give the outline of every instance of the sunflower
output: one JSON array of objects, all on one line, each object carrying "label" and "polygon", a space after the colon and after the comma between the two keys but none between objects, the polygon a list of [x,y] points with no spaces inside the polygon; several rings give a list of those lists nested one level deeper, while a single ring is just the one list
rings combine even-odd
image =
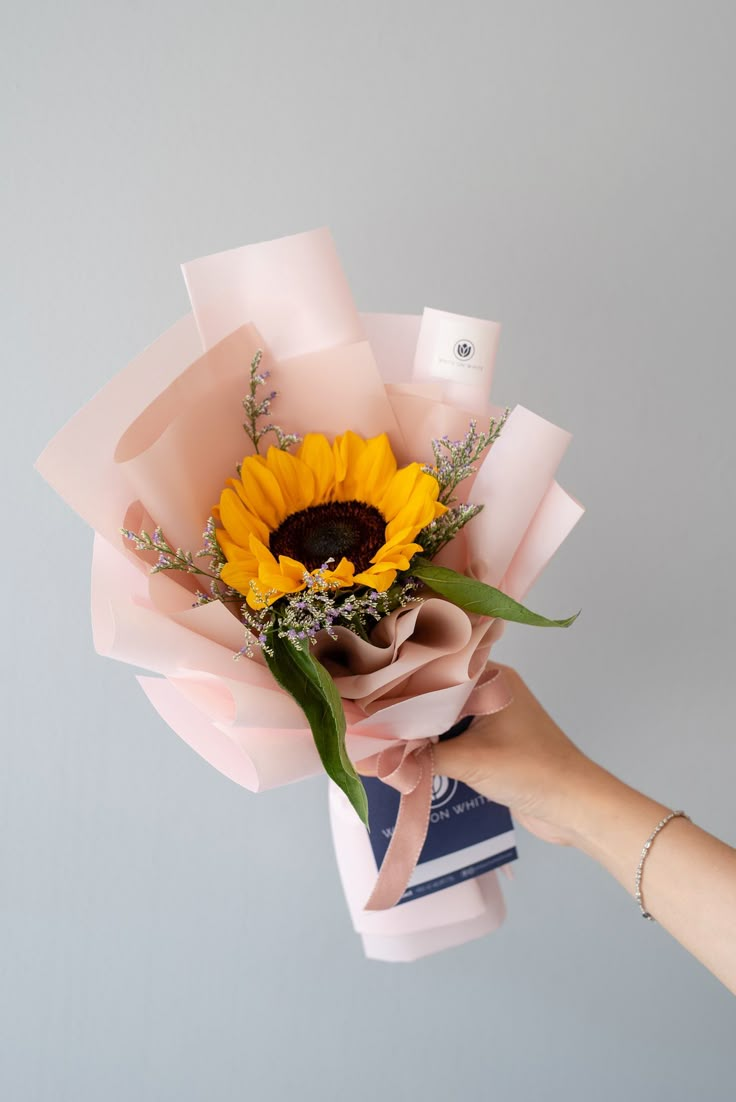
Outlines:
[{"label": "sunflower", "polygon": [[345,588],[362,585],[383,593],[391,586],[398,572],[409,569],[411,557],[422,549],[415,538],[425,526],[448,510],[438,499],[439,483],[416,462],[399,469],[386,434],[366,440],[349,430],[330,443],[323,434],[307,434],[295,455],[271,446],[265,456],[255,455],[244,458],[238,479],[229,479],[213,512],[217,527],[217,539],[227,562],[220,571],[223,582],[244,595],[252,609],[264,608],[284,596],[304,589],[309,575],[328,587]]}]

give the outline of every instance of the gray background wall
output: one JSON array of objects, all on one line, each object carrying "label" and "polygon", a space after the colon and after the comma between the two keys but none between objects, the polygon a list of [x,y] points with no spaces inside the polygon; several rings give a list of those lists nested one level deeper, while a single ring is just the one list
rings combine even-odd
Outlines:
[{"label": "gray background wall", "polygon": [[521,836],[517,882],[505,889],[511,917],[498,935],[408,967],[366,963],[352,933],[333,864],[322,780],[255,798],[208,768],[151,712],[130,671],[93,655],[87,611],[90,535],[32,471],[31,463],[57,426],[187,307],[178,262],[208,252],[329,223],[363,309],[420,311],[425,303],[504,321],[496,400],[523,403],[575,432],[562,479],[590,510],[534,592],[534,605],[555,615],[583,605],[584,615],[567,635],[509,629],[497,656],[518,666],[552,713],[595,758],[734,843],[733,574],[734,6],[729,3],[173,3],[2,4],[5,174],[3,208],[5,509],[4,727],[0,779],[0,1095],[9,1102],[74,1102],[420,1098],[723,1100],[731,1099],[736,1002],[658,928],[642,922],[630,897],[582,856]]}]

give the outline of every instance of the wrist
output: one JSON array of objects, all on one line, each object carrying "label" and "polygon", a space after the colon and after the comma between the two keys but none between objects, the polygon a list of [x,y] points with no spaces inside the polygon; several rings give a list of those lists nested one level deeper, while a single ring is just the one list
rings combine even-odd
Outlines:
[{"label": "wrist", "polygon": [[593,762],[589,762],[586,768],[573,782],[574,798],[569,831],[571,844],[606,867],[624,886],[631,887],[643,843],[656,824],[670,809],[633,788]]}]

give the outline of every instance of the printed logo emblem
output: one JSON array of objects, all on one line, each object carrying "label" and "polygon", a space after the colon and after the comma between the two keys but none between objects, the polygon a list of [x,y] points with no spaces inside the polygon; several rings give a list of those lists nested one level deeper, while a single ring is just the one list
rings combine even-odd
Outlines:
[{"label": "printed logo emblem", "polygon": [[432,808],[435,809],[443,806],[449,802],[454,796],[457,790],[458,782],[447,777],[439,775],[433,776],[432,797]]},{"label": "printed logo emblem", "polygon": [[457,358],[461,360],[468,360],[475,354],[475,346],[470,340],[460,340],[455,343],[454,349],[454,353]]}]

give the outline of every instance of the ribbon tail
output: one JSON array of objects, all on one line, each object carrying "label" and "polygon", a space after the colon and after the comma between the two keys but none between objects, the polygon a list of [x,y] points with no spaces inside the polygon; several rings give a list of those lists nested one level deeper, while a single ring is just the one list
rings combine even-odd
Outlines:
[{"label": "ribbon tail", "polygon": [[386,910],[397,904],[405,892],[424,845],[428,829],[431,805],[433,780],[433,752],[429,744],[421,755],[421,773],[416,785],[411,791],[402,795],[397,819],[389,845],[382,862],[375,886],[365,906],[368,911]]},{"label": "ribbon tail", "polygon": [[[366,911],[379,911],[389,909],[398,903],[406,890],[426,840],[430,817],[434,770],[434,759],[431,742],[427,740],[420,752],[416,743],[409,742],[383,751],[375,761],[369,759],[359,764],[360,771],[367,775],[374,775],[402,792],[397,820],[373,890],[365,906]],[[506,708],[513,699],[508,682],[500,668],[490,668],[480,677],[460,717],[492,714]],[[416,779],[407,770],[410,762],[421,771]]]}]

